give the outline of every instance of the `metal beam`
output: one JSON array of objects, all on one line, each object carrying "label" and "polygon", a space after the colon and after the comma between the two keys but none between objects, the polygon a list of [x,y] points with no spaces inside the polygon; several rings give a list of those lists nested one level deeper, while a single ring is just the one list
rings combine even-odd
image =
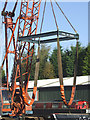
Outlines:
[{"label": "metal beam", "polygon": [[53,32],[49,32],[37,34],[31,35],[20,37],[17,39],[19,40],[23,38],[26,39],[24,38],[31,39],[38,38],[51,36],[56,35],[57,35],[57,31],[51,31]]},{"label": "metal beam", "polygon": [[79,39],[79,34],[68,33],[68,32],[59,31],[59,35],[68,37],[76,39]]},{"label": "metal beam", "polygon": [[[34,43],[38,43],[38,40],[34,40],[35,38],[39,38],[52,36],[57,35],[57,31],[52,31],[54,32],[49,32],[38,34],[31,35],[27,36],[19,37],[18,39],[19,43],[21,41]],[[68,32],[59,31],[59,35],[63,36],[65,37],[60,37],[59,40],[62,41],[74,39],[79,39],[79,35],[77,34],[68,33]],[[41,43],[44,43],[55,42],[57,38],[49,39],[46,38],[45,40],[40,40]]]},{"label": "metal beam", "polygon": [[25,38],[27,39],[23,38],[21,40],[21,38],[17,40],[20,42],[22,42],[20,41],[24,42],[37,43],[38,45],[38,40],[33,40],[29,39]]},{"label": "metal beam", "polygon": [[[25,40],[19,40],[21,41],[33,43],[39,44],[38,43],[42,44],[47,43],[56,42],[57,40],[57,38],[53,38],[53,39],[44,40],[40,40],[40,43],[39,40],[27,40],[29,39]],[[60,37],[59,40],[60,41],[72,40],[76,38],[64,37]]]},{"label": "metal beam", "polygon": [[[57,40],[57,38],[53,38],[55,39],[42,40],[40,40],[40,44],[47,43],[56,42]],[[73,40],[74,38],[65,37],[61,37],[60,39],[59,37],[59,41],[64,41],[69,40]]]}]

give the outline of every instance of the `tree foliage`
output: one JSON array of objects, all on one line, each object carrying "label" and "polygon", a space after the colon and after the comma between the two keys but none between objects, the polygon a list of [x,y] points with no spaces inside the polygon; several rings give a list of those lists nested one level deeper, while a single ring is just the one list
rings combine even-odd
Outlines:
[{"label": "tree foliage", "polygon": [[[48,78],[46,79],[50,78],[54,78],[55,74],[53,68],[53,66],[49,60],[49,56],[50,46],[48,46],[42,45],[40,51],[40,59],[39,74],[39,78],[37,79],[43,79]],[[35,70],[36,58],[37,54],[36,52],[36,55],[34,51],[31,67],[30,76],[30,80],[34,80]],[[24,61],[21,63],[22,73],[25,73],[26,68],[26,64],[23,65],[23,63],[26,61]],[[25,80],[25,76],[24,75],[22,79]],[[25,56],[26,56],[25,52],[24,55]],[[13,77],[13,73],[12,71],[12,75]],[[19,80],[20,79],[16,80],[19,81]],[[28,62],[30,63],[29,60]],[[30,69],[29,67],[28,70]],[[12,77],[11,78],[12,80]]]},{"label": "tree foliage", "polygon": [[54,78],[55,74],[54,73],[53,66],[50,62],[49,60],[49,56],[50,46],[41,45],[43,46],[41,46],[40,55],[40,64],[39,75],[39,79],[50,78]]},{"label": "tree foliage", "polygon": [[55,75],[53,67],[53,64],[52,66],[51,62],[47,61],[45,64],[45,66],[43,70],[43,78],[46,79],[52,79],[56,76]]},{"label": "tree foliage", "polygon": [[83,72],[82,70],[83,75],[90,75],[90,44],[86,47],[85,51],[86,49],[86,55],[83,60],[83,64],[84,64],[82,68],[83,68]]},{"label": "tree foliage", "polygon": [[[78,76],[89,75],[90,75],[90,63],[89,65],[90,61],[90,44],[85,48],[86,47],[81,47],[81,45],[79,42],[78,47],[78,61],[77,74]],[[62,60],[63,74],[64,77],[72,77],[74,73],[74,66],[75,66],[74,64],[75,60],[76,48],[75,46],[71,46],[71,48],[69,49],[64,50],[66,51],[61,50],[62,52],[61,51],[62,55]],[[50,57],[50,61],[53,65],[55,74],[55,77],[58,77],[58,72],[57,57],[57,49],[55,48],[52,53]]]},{"label": "tree foliage", "polygon": [[[58,76],[58,69],[57,56],[57,48],[55,48],[52,53],[49,59],[51,63],[53,66],[55,74],[55,78],[59,77]],[[63,58],[63,51],[62,53],[63,50],[61,46],[61,53]]]},{"label": "tree foliage", "polygon": [[1,74],[0,78],[2,81],[2,85],[5,84],[6,84],[7,80],[6,82],[5,70],[1,69],[3,70],[0,69],[1,71],[0,72],[1,72],[0,76]]},{"label": "tree foliage", "polygon": [[[54,48],[54,49],[50,55],[50,46],[42,45],[40,51],[40,59],[39,74],[39,78],[37,79],[48,79],[57,78],[58,76],[58,71],[57,54],[57,48]],[[90,61],[90,44],[86,47],[82,47],[80,43],[78,45],[78,60],[77,75],[80,76],[86,75],[90,75],[90,63],[89,65]],[[71,46],[70,49],[63,50],[61,46],[61,50],[62,58],[63,76],[66,77],[72,77],[74,74],[74,69],[75,63],[74,65],[75,60],[76,48],[75,46]],[[34,51],[32,62],[30,76],[30,80],[34,80],[35,70],[36,58],[36,54]],[[25,71],[26,66],[21,64],[22,68],[22,72],[26,72]],[[25,80],[25,77],[22,78]],[[3,78],[4,80],[4,77]]]},{"label": "tree foliage", "polygon": [[50,59],[49,59],[53,66],[55,74],[55,78],[59,77],[58,76],[58,69],[57,56],[57,49],[55,48],[52,53],[50,57]]},{"label": "tree foliage", "polygon": [[2,68],[1,74],[2,78],[2,83],[5,83],[6,82],[5,77],[5,72]]}]

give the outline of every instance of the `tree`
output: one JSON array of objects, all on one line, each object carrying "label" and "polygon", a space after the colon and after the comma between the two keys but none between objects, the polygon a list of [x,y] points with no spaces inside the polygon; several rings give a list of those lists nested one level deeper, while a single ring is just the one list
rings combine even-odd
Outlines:
[{"label": "tree", "polygon": [[86,52],[85,47],[81,47],[81,44],[79,44],[78,49],[78,61],[77,74],[78,76],[82,76],[83,75],[83,71],[82,73],[83,70],[83,68],[84,64],[83,61],[86,55]]},{"label": "tree", "polygon": [[49,59],[49,56],[50,46],[41,45],[43,46],[41,46],[40,55],[40,64],[39,75],[39,79],[50,78],[54,78],[55,73],[54,75],[53,65],[50,63]]},{"label": "tree", "polygon": [[[40,59],[39,74],[39,78],[38,79],[53,78],[54,78],[55,74],[54,73],[53,66],[50,62],[49,60],[49,56],[50,46],[48,46],[42,45],[40,51]],[[36,57],[37,56],[34,51],[31,67],[30,76],[30,80],[34,80],[35,71]],[[26,64],[23,65],[23,62],[25,62],[24,60],[21,64],[22,73],[25,73]],[[13,77],[14,74],[13,73],[15,66],[12,71],[12,72],[11,80],[15,79]],[[25,80],[25,76],[23,76],[23,80]],[[24,53],[24,58],[26,55],[26,53]],[[19,80],[20,79],[16,80],[19,81]],[[30,63],[29,60],[28,62]],[[28,69],[30,69],[29,67]]]},{"label": "tree", "polygon": [[0,70],[1,74],[0,73],[1,76],[0,77],[2,82],[2,86],[7,83],[5,74],[5,70],[1,69],[3,70]]},{"label": "tree", "polygon": [[49,59],[52,64],[54,69],[55,77],[56,79],[58,76],[58,69],[57,56],[57,48],[55,48],[52,53],[50,57],[50,59]]},{"label": "tree", "polygon": [[2,83],[6,83],[5,75],[5,71],[2,69],[1,75],[2,77]]},{"label": "tree", "polygon": [[84,59],[83,60],[83,65],[84,63],[83,68],[83,72],[82,70],[83,75],[90,75],[90,42],[86,49],[86,55]]},{"label": "tree", "polygon": [[[63,51],[62,47],[61,47],[61,56],[62,56],[62,68],[63,68],[63,75],[65,77],[67,76],[67,74],[70,76],[69,74],[70,73],[70,74],[73,74],[71,73],[71,62],[70,62],[72,58],[70,58],[71,51],[69,51],[68,49],[66,51]],[[58,63],[57,63],[57,48],[54,49],[50,57],[50,62],[53,64],[53,67],[54,67],[55,76],[57,78],[57,77],[60,77],[58,76]],[[68,73],[68,72],[70,72]],[[70,63],[70,64],[69,64]],[[70,66],[69,66],[70,65]]]},{"label": "tree", "polygon": [[[76,52],[76,48],[75,46],[71,46],[71,47],[70,49],[66,49],[64,52],[61,48],[62,60],[63,74],[64,77],[72,77],[74,74],[74,65]],[[87,71],[89,71],[90,71],[89,69],[90,67],[88,63],[89,63],[88,59],[90,55],[89,50],[90,52],[90,48],[88,48],[87,56],[86,53],[86,49],[85,47],[81,47],[81,45],[82,44],[78,43],[78,59],[77,74],[78,76],[82,76],[85,71],[87,72],[88,73],[88,72]],[[57,49],[55,48],[52,53],[50,57],[50,61],[53,65],[55,74],[55,77],[58,77],[58,71],[57,56]],[[86,63],[87,65],[85,65]],[[87,66],[87,68],[85,67]],[[88,70],[86,71],[86,70],[86,69]]]},{"label": "tree", "polygon": [[[72,45],[71,47],[71,50],[66,50],[64,53],[65,57],[66,56],[63,60],[64,72],[64,77],[69,77],[73,76],[74,70],[74,65],[75,53],[75,49]],[[64,64],[65,64],[65,65],[64,66]]]},{"label": "tree", "polygon": [[53,79],[55,76],[54,69],[53,68],[53,64],[52,66],[51,62],[47,61],[45,64],[45,66],[43,72],[44,79]]},{"label": "tree", "polygon": [[[52,53],[50,57],[50,59],[49,59],[53,66],[55,74],[55,78],[59,77],[58,74],[58,68],[57,55],[57,48],[55,48]],[[61,56],[63,56],[63,51],[62,46],[60,46],[61,50]]]},{"label": "tree", "polygon": [[30,80],[34,80],[35,70],[36,58],[36,56],[34,52],[33,57],[31,66],[30,79]]},{"label": "tree", "polygon": [[[54,49],[51,55],[50,52],[50,46],[42,45],[40,51],[40,59],[39,74],[39,78],[37,79],[42,79],[57,78],[58,76],[58,71],[57,54],[57,48]],[[80,76],[85,75],[89,75],[90,73],[90,63],[89,65],[90,59],[90,44],[85,48],[86,47],[81,47],[81,45],[82,44],[78,43],[78,60],[77,75]],[[61,46],[61,50],[62,60],[63,73],[63,77],[72,77],[74,74],[74,65],[76,52],[76,48],[75,46],[71,46],[70,49],[66,49],[64,52]],[[30,76],[30,80],[34,80],[35,70],[36,59],[36,55],[34,51],[32,62]],[[21,63],[22,69],[23,74],[25,71],[26,66],[24,63],[24,67]],[[23,80],[25,80],[25,78],[23,75]],[[25,55],[26,57],[26,54]]]}]

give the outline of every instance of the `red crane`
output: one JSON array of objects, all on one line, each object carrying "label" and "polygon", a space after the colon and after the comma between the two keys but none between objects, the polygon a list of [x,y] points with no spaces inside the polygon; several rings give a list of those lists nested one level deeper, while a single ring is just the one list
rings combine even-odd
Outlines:
[{"label": "red crane", "polygon": [[[48,40],[50,42],[51,40],[51,42],[56,40],[57,42],[57,48],[58,54],[57,52],[58,58],[58,63],[59,79],[60,83],[61,95],[62,98],[64,103],[68,106],[70,106],[72,103],[74,96],[75,92],[76,78],[77,56],[77,52],[78,50],[77,48],[76,51],[76,57],[75,61],[76,63],[74,75],[74,80],[71,97],[70,101],[68,104],[66,101],[64,93],[63,79],[62,70],[62,65],[60,48],[59,41],[60,40],[78,39],[79,37],[76,31],[65,15],[64,13],[56,1],[55,2],[58,7],[75,32],[76,34],[67,33],[65,32],[59,31],[57,22],[55,14],[53,7],[52,1],[50,0],[53,14],[55,22],[57,29],[57,31],[53,32],[38,34],[36,34],[37,32],[37,27],[38,23],[41,0],[29,1],[31,0],[24,0],[23,2],[19,3],[18,0],[15,3],[12,11],[5,11],[6,8],[8,3],[6,0],[2,13],[3,18],[4,16],[4,20],[3,22],[5,25],[5,49],[6,51],[5,56],[1,67],[2,69],[5,62],[6,60],[6,66],[7,86],[8,90],[9,88],[9,70],[8,63],[9,65],[8,59],[8,55],[10,54],[14,54],[13,72],[10,89],[11,93],[11,99],[12,103],[11,105],[12,111],[12,115],[14,116],[18,114],[19,115],[25,113],[25,106],[28,105],[32,105],[34,101],[37,89],[37,83],[39,68],[39,58],[40,42],[45,43],[45,41],[38,41],[38,49],[37,59],[35,72],[34,85],[32,98],[30,98],[27,92],[29,79],[30,79],[31,66],[33,57],[35,43],[33,42],[30,43],[29,41],[27,42],[23,40],[18,40],[18,38],[22,38],[20,39],[27,38],[24,36],[27,36],[32,42],[33,40],[36,42],[35,38],[38,38],[48,36],[57,35],[57,38]],[[14,21],[15,17],[15,11],[17,7],[18,4],[21,4],[20,8],[20,12],[17,18],[17,15],[16,17],[16,21]],[[41,33],[42,26],[44,17],[46,2],[45,2],[42,20],[41,25],[40,33]],[[11,32],[11,33],[8,39],[8,37],[7,33],[9,29]],[[10,47],[12,45],[13,45],[13,49],[11,52]],[[25,70],[22,70],[22,66],[25,66]],[[59,38],[59,35],[64,36],[64,37]],[[78,41],[77,42],[77,47],[78,49]],[[18,80],[19,84],[18,86],[17,82]],[[30,100],[30,103],[27,102]],[[18,87],[18,91],[17,93],[17,89]]]},{"label": "red crane", "polygon": [[[27,92],[29,79],[30,79],[30,74],[31,66],[34,50],[34,44],[30,44],[28,41],[28,43],[24,42],[18,42],[18,37],[21,36],[27,36],[32,34],[36,34],[37,32],[37,27],[38,23],[39,15],[41,0],[36,0],[31,2],[30,0],[19,3],[18,0],[17,0],[14,5],[13,10],[9,12],[10,11],[5,11],[6,8],[9,3],[9,2],[6,1],[2,13],[3,18],[4,16],[4,20],[3,22],[5,25],[5,47],[6,51],[5,56],[2,65],[2,69],[6,59],[6,68],[7,84],[7,88],[9,88],[9,84],[8,80],[9,78],[8,73],[9,75],[8,59],[8,55],[10,54],[14,54],[13,74],[13,75],[11,83],[10,91],[12,92],[12,107],[14,107],[13,111],[13,115],[17,114],[19,110],[20,111],[25,112],[25,104],[28,104],[27,100],[28,101],[26,96],[28,96]],[[15,12],[17,5],[17,4],[21,4],[20,11],[20,13],[18,17],[16,16],[17,17],[15,22],[14,23],[15,16]],[[35,96],[37,88],[38,87],[34,87],[33,94],[32,98],[28,98],[31,99],[30,105],[32,105],[34,101]],[[7,35],[8,29],[9,29],[10,29],[12,33],[9,38],[10,38],[9,40]],[[21,70],[21,64],[26,67],[24,71]],[[13,49],[11,52],[10,49],[9,49],[12,43],[13,40]],[[17,96],[16,90],[17,86],[19,88],[19,92]],[[19,85],[16,84],[17,80],[19,81]],[[22,78],[24,77],[25,81],[23,82]],[[14,99],[18,100],[17,101],[16,103]],[[26,53],[27,55],[24,54]],[[16,32],[17,30],[17,34]]]}]

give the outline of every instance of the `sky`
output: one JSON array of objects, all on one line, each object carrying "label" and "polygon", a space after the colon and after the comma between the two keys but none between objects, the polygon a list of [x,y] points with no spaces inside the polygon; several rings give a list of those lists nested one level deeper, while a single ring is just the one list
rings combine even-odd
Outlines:
[{"label": "sky", "polygon": [[[67,17],[70,21],[77,31],[80,37],[80,39],[79,40],[82,46],[87,46],[88,42],[88,2],[70,2],[71,1],[67,2],[64,0],[64,2],[58,2],[60,6],[64,12]],[[50,2],[47,2],[46,7],[44,22],[42,32],[52,31],[56,30],[56,28],[54,18],[52,13],[51,6]],[[53,2],[54,10],[56,17],[59,28],[59,30],[61,30],[74,33],[74,32],[66,20],[63,16],[62,14],[56,5],[55,2]],[[72,41],[68,41],[66,42],[61,42],[61,46],[62,45],[64,49],[69,48],[70,46],[75,44],[75,41],[71,42]],[[38,26],[38,32],[39,34],[39,30],[41,23],[43,7],[44,3],[42,2],[40,9],[40,12]],[[14,2],[9,2],[8,10],[10,9],[11,11],[13,3]],[[0,2],[0,13],[4,5],[3,2]],[[0,29],[3,29],[4,31],[4,26],[3,28],[1,23],[3,21],[1,20],[0,21]],[[52,49],[53,49],[55,45],[56,48],[56,44],[54,43],[55,44],[50,44]],[[16,13],[17,15],[18,10],[17,8]],[[1,17],[0,15],[0,20],[1,18]],[[56,0],[59,1],[61,0]],[[19,4],[18,7],[19,9]],[[0,43],[1,45],[1,41]]]},{"label": "sky", "polygon": [[[86,0],[81,0],[83,1],[80,0],[76,1],[78,0],[73,0],[73,2],[69,0],[70,1],[64,0],[63,1],[63,2],[59,0],[56,1],[60,1],[58,3],[64,12],[67,17],[70,21],[78,33],[80,37],[80,39],[79,40],[82,46],[85,47],[88,45],[88,1]],[[52,12],[50,2],[48,1],[46,5],[45,17],[44,20],[42,32],[45,32],[57,30]],[[53,4],[54,10],[58,25],[59,29],[59,30],[68,32],[75,33],[70,26],[56,5],[54,1]],[[0,2],[0,66],[3,58],[3,54],[2,54],[4,50],[3,47],[4,49],[4,38],[5,40],[4,33],[4,25],[2,25],[2,19],[1,12],[3,8],[4,4],[3,4],[2,0]],[[68,48],[70,48],[71,45],[76,45],[76,41],[74,40],[72,41],[68,41],[60,42],[60,43],[64,50]],[[39,33],[40,29],[41,22],[43,9],[44,2],[43,1],[40,8],[40,12],[38,26],[37,33]],[[57,44],[55,43],[50,44],[52,43],[48,44],[46,44],[51,46],[51,50],[53,50],[56,46],[57,48]],[[6,9],[10,10],[12,9],[13,3],[14,2],[9,2],[8,8]],[[16,16],[18,16],[19,4],[16,11]]]},{"label": "sky", "polygon": [[[89,2],[89,0],[56,0],[59,2]],[[8,2],[15,2],[15,0],[8,0]],[[0,2],[5,2],[7,0],[0,0]],[[48,3],[50,0],[47,0]],[[17,0],[20,2],[21,0]],[[24,0],[22,0],[23,3]],[[53,0],[52,0],[53,2],[55,1]],[[41,1],[43,2],[44,0]],[[27,0],[25,0],[27,1],[29,0]],[[31,1],[33,0],[30,0]]]},{"label": "sky", "polygon": [[[88,2],[59,2],[60,7],[61,7],[65,14],[72,24],[78,33],[80,37],[80,39],[79,40],[82,46],[87,46],[88,42]],[[44,32],[56,30],[55,22],[54,19],[51,8],[50,3],[51,2],[48,2],[46,8],[45,17],[43,26],[43,30],[41,31],[45,31]],[[66,31],[68,32],[75,33],[70,26],[62,14],[59,10],[55,3],[53,2],[54,9],[57,21],[59,28],[59,30]],[[62,45],[64,49],[68,48],[72,45],[75,45],[75,41],[71,42],[73,41],[64,41],[66,42],[61,42],[61,46]],[[56,44],[54,43],[55,44],[51,44],[51,45],[53,49],[55,45],[56,48]]]}]

